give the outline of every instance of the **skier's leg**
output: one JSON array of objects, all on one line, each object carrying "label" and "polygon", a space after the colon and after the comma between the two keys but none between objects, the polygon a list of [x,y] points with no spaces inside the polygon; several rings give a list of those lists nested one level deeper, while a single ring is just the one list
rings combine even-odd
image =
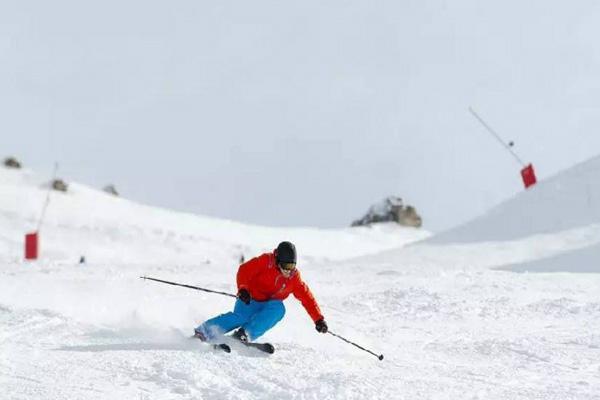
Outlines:
[{"label": "skier's leg", "polygon": [[245,323],[242,326],[248,335],[250,340],[253,340],[263,335],[267,331],[277,324],[281,320],[285,314],[285,308],[282,300],[270,300],[262,303],[262,309],[255,314]]},{"label": "skier's leg", "polygon": [[260,309],[260,305],[258,302],[252,301],[247,305],[238,299],[235,304],[233,312],[225,313],[206,321],[196,328],[195,331],[200,333],[208,340],[212,340],[240,326],[249,321],[252,316]]}]

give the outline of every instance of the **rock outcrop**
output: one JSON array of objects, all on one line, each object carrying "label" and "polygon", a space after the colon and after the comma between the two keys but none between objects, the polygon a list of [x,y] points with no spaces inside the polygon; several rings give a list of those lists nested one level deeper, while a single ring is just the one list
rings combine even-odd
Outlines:
[{"label": "rock outcrop", "polygon": [[109,184],[103,188],[103,191],[110,194],[115,196],[119,196],[119,194],[117,190],[116,189],[115,185],[111,184]]},{"label": "rock outcrop", "polygon": [[422,227],[422,219],[413,206],[409,205],[404,206],[402,199],[394,196],[391,196],[378,203],[370,207],[366,215],[360,219],[355,221],[350,225],[355,226],[361,226],[384,222],[395,222],[403,226],[418,227]]},{"label": "rock outcrop", "polygon": [[51,184],[53,189],[57,191],[66,192],[68,191],[68,184],[61,179],[54,179]]},{"label": "rock outcrop", "polygon": [[4,166],[8,168],[20,169],[22,166],[20,162],[14,157],[6,157],[4,161]]}]

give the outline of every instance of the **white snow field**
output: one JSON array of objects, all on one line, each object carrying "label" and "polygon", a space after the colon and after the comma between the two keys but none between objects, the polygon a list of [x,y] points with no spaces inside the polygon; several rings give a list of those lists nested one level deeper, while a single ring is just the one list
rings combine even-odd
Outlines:
[{"label": "white snow field", "polygon": [[[428,232],[385,225],[334,230],[259,227],[148,207],[73,183],[68,194],[53,192],[41,234],[41,260],[34,262],[22,261],[23,234],[34,230],[47,192],[41,179],[31,172],[0,169],[0,399],[506,399],[600,399],[600,275],[591,272],[600,272],[600,159],[593,159],[534,187],[461,228],[426,240]],[[294,298],[286,300],[287,317],[261,339],[274,343],[277,352],[269,356],[248,350],[219,353],[190,338],[194,327],[205,319],[232,308],[231,298],[138,279],[143,275],[230,292],[235,292],[235,274],[241,254],[248,257],[273,248],[282,240],[294,240],[300,255],[299,267],[321,305],[331,330],[385,357],[383,361],[332,336],[317,333],[308,316]]]}]

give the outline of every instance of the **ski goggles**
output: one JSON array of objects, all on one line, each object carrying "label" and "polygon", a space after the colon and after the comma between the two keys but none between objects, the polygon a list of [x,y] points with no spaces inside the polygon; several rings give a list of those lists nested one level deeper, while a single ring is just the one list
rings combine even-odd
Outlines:
[{"label": "ski goggles", "polygon": [[279,266],[280,269],[287,272],[291,272],[295,270],[296,268],[296,264],[294,263],[280,263]]}]

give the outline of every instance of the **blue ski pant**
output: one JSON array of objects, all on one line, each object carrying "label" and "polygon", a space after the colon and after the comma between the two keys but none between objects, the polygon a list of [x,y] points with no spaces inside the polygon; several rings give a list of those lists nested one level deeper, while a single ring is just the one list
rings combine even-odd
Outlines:
[{"label": "blue ski pant", "polygon": [[203,334],[209,340],[213,340],[230,331],[240,327],[244,329],[250,340],[254,340],[262,335],[278,323],[285,316],[285,308],[282,300],[257,301],[251,300],[248,305],[237,298],[233,311],[215,317],[206,321],[195,329]]}]

